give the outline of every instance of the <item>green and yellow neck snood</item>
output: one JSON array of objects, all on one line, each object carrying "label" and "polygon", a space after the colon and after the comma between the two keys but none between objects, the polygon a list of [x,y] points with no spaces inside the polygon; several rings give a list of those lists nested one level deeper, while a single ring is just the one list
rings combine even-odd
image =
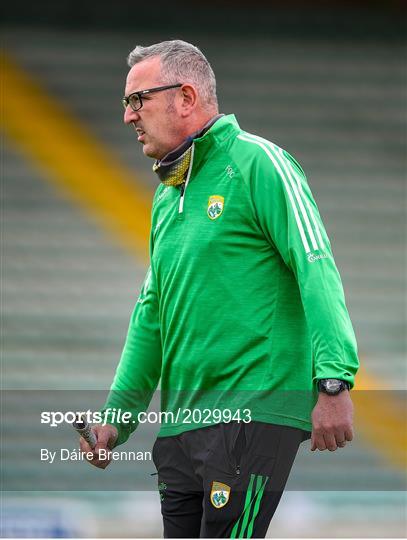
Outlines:
[{"label": "green and yellow neck snood", "polygon": [[[175,158],[171,159],[173,152],[167,155],[163,160],[154,162],[153,171],[156,172],[161,182],[167,186],[177,186],[185,182],[191,159],[192,145],[192,138],[190,144],[182,154]],[[169,156],[171,160],[168,160]]]},{"label": "green and yellow neck snood", "polygon": [[178,186],[184,183],[186,179],[191,160],[192,146],[193,140],[197,138],[202,137],[223,114],[219,114],[212,118],[202,129],[191,135],[179,146],[168,154],[161,160],[157,160],[153,166],[153,170],[158,176],[161,182],[167,186]]}]

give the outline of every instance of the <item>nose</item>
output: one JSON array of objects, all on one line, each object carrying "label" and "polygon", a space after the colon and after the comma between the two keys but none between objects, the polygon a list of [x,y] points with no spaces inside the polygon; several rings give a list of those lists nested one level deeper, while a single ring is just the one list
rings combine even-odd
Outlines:
[{"label": "nose", "polygon": [[139,120],[140,116],[138,112],[134,111],[128,104],[124,112],[124,123],[128,125],[135,121]]}]

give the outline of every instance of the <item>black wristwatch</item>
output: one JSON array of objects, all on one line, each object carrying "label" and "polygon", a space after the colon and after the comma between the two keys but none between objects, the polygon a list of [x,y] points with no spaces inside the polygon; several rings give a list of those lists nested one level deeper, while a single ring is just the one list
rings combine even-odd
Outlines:
[{"label": "black wristwatch", "polygon": [[349,390],[350,388],[349,384],[345,381],[338,379],[332,379],[320,379],[318,382],[318,391],[323,392],[327,394],[332,396],[336,395],[345,390]]}]

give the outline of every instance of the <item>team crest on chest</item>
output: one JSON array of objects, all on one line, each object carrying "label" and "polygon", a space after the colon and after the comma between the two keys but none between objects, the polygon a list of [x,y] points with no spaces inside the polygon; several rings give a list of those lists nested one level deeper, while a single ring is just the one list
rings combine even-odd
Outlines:
[{"label": "team crest on chest", "polygon": [[222,214],[224,206],[224,197],[217,195],[213,195],[209,197],[208,204],[207,213],[208,217],[212,220],[216,219]]},{"label": "team crest on chest", "polygon": [[210,495],[210,499],[213,506],[218,509],[223,507],[228,503],[231,489],[228,485],[215,481],[213,481]]}]

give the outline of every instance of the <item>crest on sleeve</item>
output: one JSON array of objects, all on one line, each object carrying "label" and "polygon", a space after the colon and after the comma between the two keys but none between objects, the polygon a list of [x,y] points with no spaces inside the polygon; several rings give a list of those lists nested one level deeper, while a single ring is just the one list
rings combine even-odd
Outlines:
[{"label": "crest on sleeve", "polygon": [[208,203],[207,214],[210,219],[213,220],[217,219],[222,214],[224,206],[224,197],[217,195],[211,195],[209,198]]}]

